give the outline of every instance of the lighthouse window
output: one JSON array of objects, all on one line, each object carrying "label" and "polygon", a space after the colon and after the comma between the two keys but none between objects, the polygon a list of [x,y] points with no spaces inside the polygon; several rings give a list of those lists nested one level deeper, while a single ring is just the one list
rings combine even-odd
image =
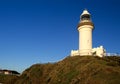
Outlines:
[{"label": "lighthouse window", "polygon": [[81,18],[81,20],[90,20],[90,15],[82,15]]}]

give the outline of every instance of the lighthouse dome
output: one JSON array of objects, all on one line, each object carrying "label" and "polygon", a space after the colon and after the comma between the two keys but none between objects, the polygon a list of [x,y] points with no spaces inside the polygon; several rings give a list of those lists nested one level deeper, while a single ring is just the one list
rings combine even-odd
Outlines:
[{"label": "lighthouse dome", "polygon": [[86,14],[90,15],[90,13],[85,9],[81,15],[81,16]]},{"label": "lighthouse dome", "polygon": [[90,13],[85,9],[81,15],[80,17],[81,21],[86,20],[90,20]]},{"label": "lighthouse dome", "polygon": [[78,28],[81,26],[87,25],[95,27],[94,26],[94,25],[91,20],[91,14],[85,9],[80,16],[80,22],[79,20]]}]

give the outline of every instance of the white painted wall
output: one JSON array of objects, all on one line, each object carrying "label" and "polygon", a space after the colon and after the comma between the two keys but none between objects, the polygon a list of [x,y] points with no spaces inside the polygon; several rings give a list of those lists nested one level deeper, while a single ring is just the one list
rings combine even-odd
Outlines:
[{"label": "white painted wall", "polygon": [[92,51],[91,53],[92,49],[92,32],[93,26],[89,25],[83,25],[85,26],[81,26],[78,28],[79,34],[79,50],[81,55],[92,55]]}]

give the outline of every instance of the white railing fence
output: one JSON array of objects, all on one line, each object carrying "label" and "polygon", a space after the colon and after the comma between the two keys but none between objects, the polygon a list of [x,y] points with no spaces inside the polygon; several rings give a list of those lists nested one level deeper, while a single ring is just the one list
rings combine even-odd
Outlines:
[{"label": "white railing fence", "polygon": [[120,53],[106,53],[106,56],[120,56]]}]

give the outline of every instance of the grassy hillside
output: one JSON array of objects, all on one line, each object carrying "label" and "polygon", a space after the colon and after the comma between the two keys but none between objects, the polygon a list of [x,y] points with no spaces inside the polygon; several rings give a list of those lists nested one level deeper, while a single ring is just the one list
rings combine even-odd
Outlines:
[{"label": "grassy hillside", "polygon": [[18,78],[18,76],[14,75],[8,75],[0,74],[0,84],[2,83],[5,84],[14,84],[14,83]]},{"label": "grassy hillside", "polygon": [[19,78],[15,80],[16,81],[12,84],[120,84],[120,57],[116,57],[114,56],[101,58],[97,57],[87,56],[82,57],[80,56],[77,56],[73,57],[68,57],[63,60],[56,63],[38,64],[36,64],[25,70]]}]

